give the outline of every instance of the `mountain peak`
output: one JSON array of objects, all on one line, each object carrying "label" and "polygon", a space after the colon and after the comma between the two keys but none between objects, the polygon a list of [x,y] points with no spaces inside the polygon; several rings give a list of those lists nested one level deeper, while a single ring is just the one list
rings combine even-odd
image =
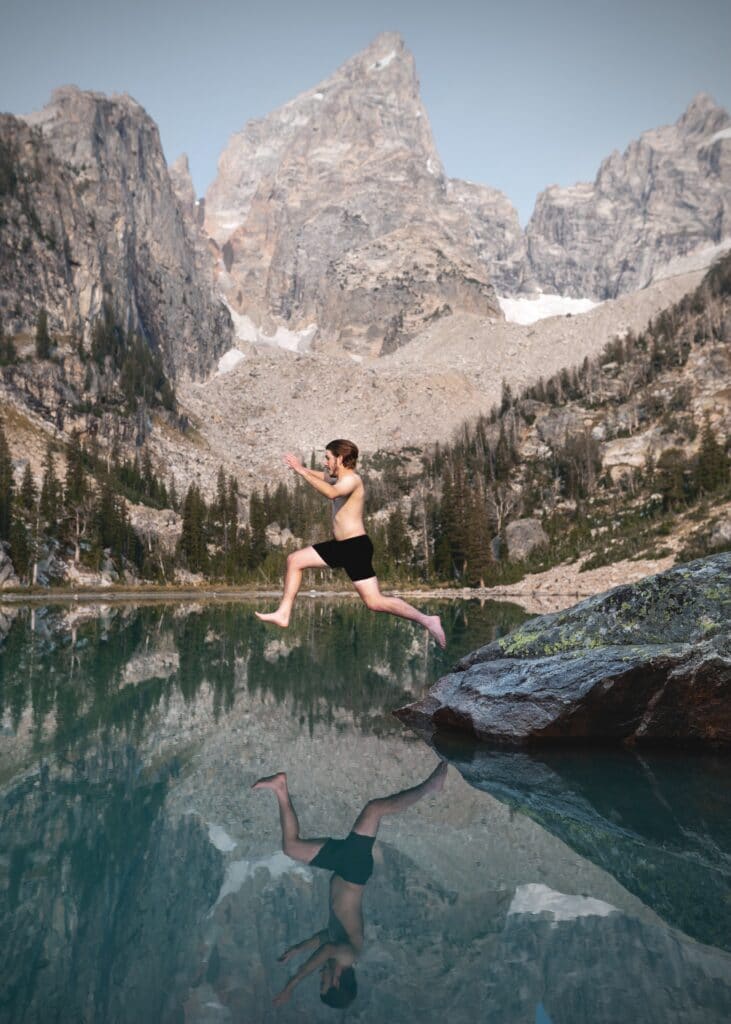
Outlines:
[{"label": "mountain peak", "polygon": [[678,129],[685,135],[705,135],[717,131],[731,121],[729,114],[724,108],[717,104],[713,97],[708,93],[700,92],[692,100],[677,122]]}]

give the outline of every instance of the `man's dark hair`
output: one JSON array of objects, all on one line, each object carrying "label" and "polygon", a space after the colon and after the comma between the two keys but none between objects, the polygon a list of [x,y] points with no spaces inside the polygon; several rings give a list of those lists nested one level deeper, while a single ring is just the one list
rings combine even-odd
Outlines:
[{"label": "man's dark hair", "polygon": [[354,1000],[357,994],[357,984],[354,967],[347,967],[342,971],[339,981],[339,986],[332,986],[324,993],[320,996],[322,1002],[333,1008],[345,1008]]},{"label": "man's dark hair", "polygon": [[358,447],[352,441],[344,439],[336,439],[326,444],[326,450],[329,450],[333,455],[342,457],[344,467],[352,469],[356,465],[359,453]]}]

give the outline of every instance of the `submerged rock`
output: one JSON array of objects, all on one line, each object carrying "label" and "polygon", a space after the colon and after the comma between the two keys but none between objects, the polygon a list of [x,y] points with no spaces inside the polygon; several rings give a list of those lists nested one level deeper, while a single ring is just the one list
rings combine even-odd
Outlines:
[{"label": "submerged rock", "polygon": [[456,767],[471,786],[485,791],[514,810],[533,819],[583,857],[602,868],[668,923],[701,943],[731,949],[731,905],[727,898],[731,877],[730,841],[731,837],[731,762],[724,754],[701,753],[681,756],[666,751],[638,754],[628,750],[607,749],[590,752],[574,748],[544,748],[539,752],[490,748],[453,733],[437,733],[428,740],[438,753]]},{"label": "submerged rock", "polygon": [[731,552],[685,564],[630,585],[622,585],[561,612],[534,618],[514,631],[463,658],[451,673],[439,680],[425,698],[395,712],[405,722],[462,729],[478,737],[511,744],[545,740],[593,740],[630,743],[731,745]]}]

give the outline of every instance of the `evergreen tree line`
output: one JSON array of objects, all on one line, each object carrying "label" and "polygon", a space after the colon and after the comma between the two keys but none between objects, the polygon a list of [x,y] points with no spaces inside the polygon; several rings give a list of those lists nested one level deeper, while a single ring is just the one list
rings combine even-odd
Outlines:
[{"label": "evergreen tree line", "polygon": [[[473,423],[465,424],[452,444],[438,445],[423,460],[428,499],[412,504],[411,525],[433,538],[431,558],[425,545],[421,564],[426,576],[459,580],[472,584],[501,578],[495,562],[501,547],[496,541],[511,518],[528,515],[542,515],[548,526],[560,527],[561,518],[553,514],[563,501],[563,531],[575,524],[584,534],[589,501],[599,493],[618,495],[623,487],[602,473],[601,446],[588,430],[567,434],[560,440],[546,445],[547,452],[541,459],[521,460],[519,437],[535,420],[537,404],[559,406],[578,401],[588,408],[623,403],[665,371],[685,365],[694,346],[728,340],[731,287],[731,255],[715,264],[695,291],[673,307],[660,313],[643,334],[612,340],[596,360],[585,359],[580,368],[565,369],[515,395],[504,382],[500,404]],[[679,448],[666,449],[654,464],[652,458],[634,482],[637,492],[661,495],[658,515],[681,509],[703,497],[728,493],[731,474],[728,448],[718,440],[707,417],[702,426],[699,450],[694,456]],[[690,388],[681,384],[674,392],[667,411],[664,403],[639,415],[671,415],[690,406]],[[688,411],[682,423],[686,433],[694,438],[700,428]],[[642,398],[648,405],[652,398],[650,390]]]},{"label": "evergreen tree line", "polygon": [[[160,352],[152,348],[136,333],[123,330],[119,325],[109,304],[105,304],[102,314],[95,322],[92,331],[90,358],[100,372],[116,381],[128,410],[135,410],[142,402],[149,407],[159,406],[171,412],[176,411],[176,401],[173,386],[165,375]],[[84,350],[80,347],[80,354],[84,359]]]},{"label": "evergreen tree line", "polygon": [[[127,412],[134,412],[143,405],[149,408],[159,407],[175,413],[177,406],[174,388],[165,374],[160,353],[151,347],[136,333],[123,331],[117,323],[110,305],[105,303],[103,311],[93,325],[89,352],[79,340],[76,346],[77,355],[87,366],[85,390],[98,389],[106,407],[115,405],[115,390],[119,395],[119,399]],[[41,307],[36,317],[34,340],[36,358],[48,361],[53,355],[56,345],[50,331],[47,310]],[[11,365],[18,363],[18,353],[12,338],[8,337],[0,320],[0,366]]]},{"label": "evergreen tree line", "polygon": [[40,566],[55,554],[70,557],[75,564],[99,570],[108,556],[119,570],[127,563],[139,571],[144,571],[145,552],[140,539],[132,528],[124,500],[116,491],[108,478],[101,481],[91,480],[86,472],[82,450],[76,440],[69,444],[66,454],[67,469],[65,482],[61,482],[57,473],[55,452],[49,443],[44,460],[40,486],[35,482],[28,462],[19,487],[15,485],[10,454],[3,428],[0,423],[0,540],[9,543],[11,557],[17,576],[29,583],[36,583]]}]

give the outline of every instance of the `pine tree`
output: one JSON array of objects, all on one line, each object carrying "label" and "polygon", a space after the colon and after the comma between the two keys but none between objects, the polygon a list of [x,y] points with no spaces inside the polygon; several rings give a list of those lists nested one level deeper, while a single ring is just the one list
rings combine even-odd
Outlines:
[{"label": "pine tree", "polygon": [[14,494],[15,489],[11,456],[1,419],[0,421],[0,540],[9,540],[13,516]]},{"label": "pine tree", "polygon": [[49,359],[51,351],[51,338],[48,329],[48,317],[45,309],[41,309],[37,315],[35,337],[35,342],[36,354],[39,359]]},{"label": "pine tree", "polygon": [[82,538],[86,535],[93,511],[93,500],[86,477],[84,466],[84,456],[78,435],[74,432],[67,448],[67,468],[63,499],[65,534],[74,545],[74,560],[77,564],[80,560]]},{"label": "pine tree", "polygon": [[0,366],[7,365],[11,365],[17,362],[17,351],[13,340],[5,334],[4,327],[0,319]]},{"label": "pine tree", "polygon": [[723,487],[728,483],[729,475],[729,465],[726,453],[717,440],[710,424],[710,418],[706,416],[701,438],[694,476],[694,482],[697,490],[702,493],[709,494]]},{"label": "pine tree", "polygon": [[204,500],[197,484],[191,483],[183,503],[182,514],[182,529],[179,548],[191,572],[205,572],[208,567],[208,555],[206,543],[206,522],[208,511]]},{"label": "pine tree", "polygon": [[250,554],[251,562],[250,568],[256,568],[262,563],[266,555],[266,528],[267,522],[265,513],[264,502],[255,490],[251,495],[249,513]]},{"label": "pine tree", "polygon": [[39,505],[40,517],[48,532],[54,535],[57,533],[62,511],[61,494],[61,485],[56,476],[52,448],[49,442],[44,461],[44,466]]},{"label": "pine tree", "polygon": [[472,488],[467,496],[465,531],[465,546],[466,578],[468,583],[474,586],[478,585],[483,586],[488,572],[491,560],[490,537],[484,494],[476,488]]},{"label": "pine tree", "polygon": [[412,546],[406,528],[401,510],[397,507],[389,517],[386,529],[386,553],[388,561],[392,564],[399,575],[407,575],[413,553]]},{"label": "pine tree", "polygon": [[31,533],[20,515],[15,515],[12,520],[10,532],[11,557],[16,574],[22,579],[29,576],[33,560],[32,554]]},{"label": "pine tree", "polygon": [[683,452],[676,448],[668,448],[658,458],[655,475],[657,490],[662,495],[664,506],[674,508],[685,502],[685,480],[686,462]]},{"label": "pine tree", "polygon": [[32,473],[31,467],[28,461],[25,466],[24,472],[19,493],[19,503],[25,512],[30,514],[35,512],[38,498],[37,490]]}]

